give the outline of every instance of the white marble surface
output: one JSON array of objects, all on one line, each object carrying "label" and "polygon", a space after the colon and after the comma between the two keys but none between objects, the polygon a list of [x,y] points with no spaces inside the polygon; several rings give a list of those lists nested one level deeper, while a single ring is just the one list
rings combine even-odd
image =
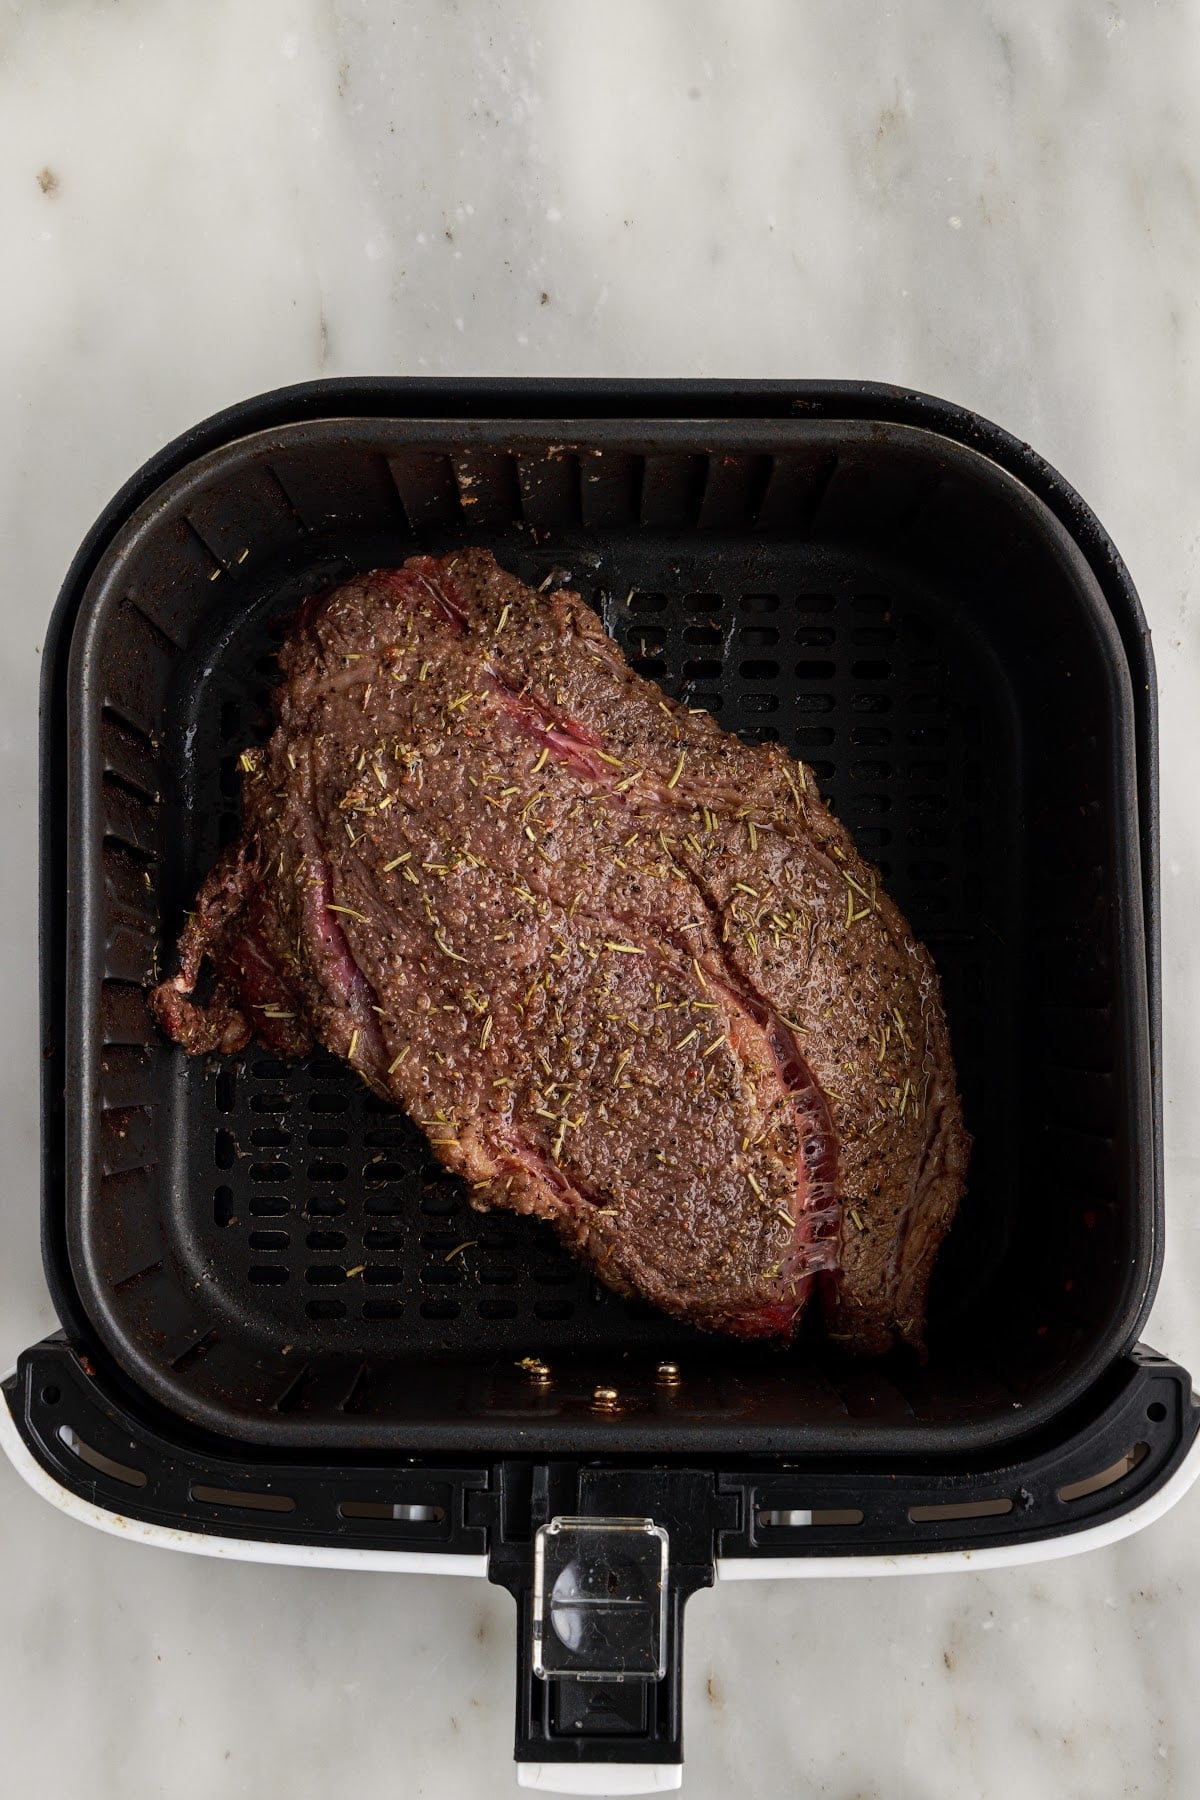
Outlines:
[{"label": "white marble surface", "polygon": [[[1121,7],[1073,0],[789,6],[785,0],[611,0],[603,7],[454,0],[5,0],[0,13],[0,530],[5,570],[1,654],[0,1119],[0,1363],[54,1325],[38,1262],[35,973],[36,689],[40,638],[58,582],[84,529],[128,472],[167,438],[220,405],[286,381],[343,372],[845,375],[911,383],[976,407],[1033,441],[1089,497],[1129,560],[1155,631],[1162,694],[1169,1248],[1149,1339],[1200,1371],[1200,939],[1197,935],[1200,753],[1200,108],[1200,13],[1182,0]],[[319,1800],[330,1794],[462,1796],[510,1786],[511,1602],[484,1584],[212,1565],[92,1535],[49,1511],[0,1466],[0,1791],[62,1800]],[[687,1662],[690,1797],[810,1791],[840,1800],[1110,1800],[1200,1793],[1198,1496],[1147,1535],[1088,1558],[1021,1573],[728,1589],[693,1602]]]}]

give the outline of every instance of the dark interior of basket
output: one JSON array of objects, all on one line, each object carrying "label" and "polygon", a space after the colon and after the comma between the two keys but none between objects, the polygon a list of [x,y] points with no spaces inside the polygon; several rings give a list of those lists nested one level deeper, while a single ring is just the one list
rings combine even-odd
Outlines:
[{"label": "dark interior of basket", "polygon": [[[135,519],[92,581],[72,646],[70,1055],[68,1221],[73,1277],[100,1338],[133,1379],[173,1410],[234,1438],[319,1447],[579,1446],[601,1439],[612,1447],[906,1445],[1012,1432],[1015,1413],[1052,1405],[1120,1348],[1145,1280],[1152,1202],[1137,825],[1126,798],[1131,744],[1128,678],[1099,596],[1032,499],[984,460],[913,429],[818,424],[670,428],[538,428],[327,421],[246,440],[192,467]],[[935,956],[942,974],[973,1150],[969,1195],[941,1259],[931,1311],[931,1359],[855,1365],[810,1332],[787,1354],[709,1340],[599,1286],[536,1221],[470,1212],[461,1184],[438,1169],[420,1132],[326,1054],[289,1067],[258,1051],[192,1062],[159,1038],[144,1009],[144,986],[171,967],[177,927],[215,853],[238,829],[241,748],[268,734],[276,646],[299,599],[351,571],[469,542],[485,543],[525,580],[566,579],[592,602],[637,667],[749,739],[778,738],[802,757]],[[595,1384],[618,1388],[619,1408],[597,1417]],[[551,1383],[530,1382],[520,1360],[547,1362]],[[678,1385],[654,1379],[664,1357],[680,1366]]]}]

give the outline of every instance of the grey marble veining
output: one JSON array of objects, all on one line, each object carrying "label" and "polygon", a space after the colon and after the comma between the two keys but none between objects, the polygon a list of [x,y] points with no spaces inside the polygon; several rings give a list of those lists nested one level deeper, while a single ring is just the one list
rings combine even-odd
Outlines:
[{"label": "grey marble veining", "polygon": [[[614,0],[602,7],[439,0],[208,0],[9,0],[0,11],[0,521],[6,572],[0,679],[2,973],[0,1347],[3,1362],[54,1325],[37,1254],[36,711],[39,647],[57,582],[90,520],[140,459],[215,407],[286,381],[346,372],[842,375],[910,383],[978,408],[1034,443],[1091,500],[1131,566],[1155,634],[1162,702],[1168,1254],[1149,1339],[1200,1371],[1200,952],[1195,897],[1200,888],[1200,510],[1200,12],[1188,4],[879,4]],[[56,1515],[0,1465],[0,1787],[63,1800],[216,1800],[508,1791],[512,1602],[485,1584],[208,1564],[100,1537]],[[1200,1793],[1198,1496],[1144,1536],[1087,1558],[1025,1571],[891,1582],[764,1584],[700,1595],[688,1622],[688,1795],[814,1793],[842,1800],[1110,1800]]]}]

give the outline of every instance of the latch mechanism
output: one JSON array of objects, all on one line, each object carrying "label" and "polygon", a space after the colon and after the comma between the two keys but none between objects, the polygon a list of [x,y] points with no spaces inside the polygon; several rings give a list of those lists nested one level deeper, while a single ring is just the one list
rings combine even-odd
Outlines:
[{"label": "latch mechanism", "polygon": [[605,1792],[656,1793],[678,1784],[682,1755],[681,1668],[684,1603],[697,1589],[712,1584],[717,1531],[736,1524],[737,1500],[719,1495],[712,1470],[615,1468],[564,1461],[525,1466],[506,1464],[498,1474],[499,1517],[491,1537],[490,1577],[512,1591],[518,1603],[517,1760],[521,1784],[562,1792],[600,1791],[586,1765],[602,1764]]},{"label": "latch mechanism", "polygon": [[534,1539],[532,1670],[542,1680],[568,1678],[580,1681],[659,1681],[666,1673],[669,1542],[667,1530],[650,1519],[559,1516],[539,1528]]}]

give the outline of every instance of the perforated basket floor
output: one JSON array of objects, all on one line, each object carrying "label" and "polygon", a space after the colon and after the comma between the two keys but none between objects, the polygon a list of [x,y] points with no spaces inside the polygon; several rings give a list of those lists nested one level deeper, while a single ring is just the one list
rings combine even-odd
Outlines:
[{"label": "perforated basket floor", "polygon": [[[1027,496],[983,461],[916,431],[820,426],[727,427],[718,447],[698,427],[592,427],[581,445],[566,428],[370,422],[313,424],[239,443],[191,468],[136,518],[93,578],[73,643],[71,841],[81,902],[72,973],[81,997],[72,1046],[82,1077],[68,1123],[70,1254],[83,1301],[117,1360],[169,1406],[234,1435],[345,1443],[430,1442],[458,1431],[579,1433],[596,1379],[620,1379],[624,1414],[605,1428],[632,1443],[761,1432],[811,1446],[872,1424],[894,1445],[910,1430],[995,1425],[1112,1354],[1146,1262],[1146,1013],[1140,941],[1117,930],[1138,914],[1137,823],[1126,816],[1133,742],[1127,672],[1097,592]],[[156,1037],[142,989],[169,961],[181,916],[216,851],[238,829],[238,751],[267,734],[275,647],[298,600],[326,580],[465,541],[486,543],[525,580],[566,579],[589,598],[640,669],[748,738],[778,737],[802,756],[939,961],[974,1148],[970,1194],[938,1272],[930,1368],[846,1366],[813,1336],[788,1357],[718,1344],[602,1290],[535,1221],[473,1213],[411,1125],[325,1055],[291,1068],[258,1053],[192,1064]],[[554,1391],[531,1393],[514,1364],[536,1354],[555,1366]],[[652,1379],[664,1354],[680,1362],[689,1381],[667,1397]]]}]

